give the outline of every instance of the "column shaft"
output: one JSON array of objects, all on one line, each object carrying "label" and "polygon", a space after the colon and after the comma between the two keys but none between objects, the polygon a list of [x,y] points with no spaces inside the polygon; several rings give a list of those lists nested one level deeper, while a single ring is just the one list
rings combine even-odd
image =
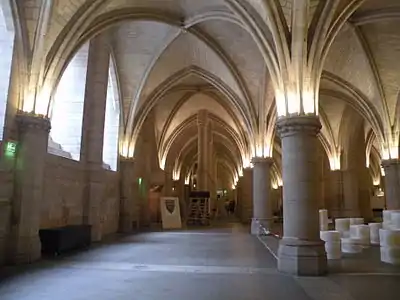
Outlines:
[{"label": "column shaft", "polygon": [[197,181],[197,189],[199,190],[208,191],[208,178],[207,174],[208,164],[208,154],[209,146],[208,141],[207,118],[207,111],[200,110],[198,114],[198,158]]},{"label": "column shaft", "polygon": [[384,168],[385,174],[385,189],[386,205],[386,209],[391,210],[400,210],[400,160],[392,160],[388,160],[381,162]]},{"label": "column shaft", "polygon": [[135,189],[134,164],[134,159],[120,159],[120,209],[120,231],[124,233],[130,233],[133,229],[133,224],[136,218],[135,213],[137,204],[135,200]]},{"label": "column shaft", "polygon": [[110,56],[106,36],[100,35],[90,41],[86,83],[85,97],[83,119],[82,141],[81,154],[81,161],[85,164],[86,180],[83,214],[83,223],[88,224],[92,226],[92,241],[100,241],[102,237],[101,218],[101,203],[104,186],[104,177],[105,173],[103,169],[103,152],[104,132],[105,114],[107,93],[109,68],[109,60]]},{"label": "column shaft", "polygon": [[283,198],[284,228],[284,234],[279,246],[278,257],[278,269],[284,272],[300,275],[320,275],[325,273],[327,269],[326,255],[323,242],[319,239],[318,195],[318,186],[320,182],[317,175],[319,165],[318,154],[318,142],[317,135],[321,127],[319,119],[315,117],[295,117],[278,120],[277,128],[282,140]]},{"label": "column shaft", "polygon": [[252,218],[253,210],[253,169],[249,168],[245,168],[243,172],[243,176],[241,179],[240,187],[241,189],[241,200],[240,198],[241,204],[241,221],[246,224],[248,224]]},{"label": "column shaft", "polygon": [[254,235],[258,235],[260,232],[260,223],[268,232],[271,228],[272,222],[271,191],[270,176],[270,168],[272,164],[272,159],[268,158],[254,158],[252,162],[254,166],[253,173],[253,215],[251,227],[251,233]]},{"label": "column shaft", "polygon": [[30,263],[40,258],[41,254],[41,245],[38,233],[40,226],[41,204],[43,193],[44,172],[46,161],[48,141],[48,137],[50,129],[50,121],[45,118],[41,118],[26,114],[19,114],[16,118],[18,124],[19,134],[19,143],[17,155],[16,172],[16,187],[12,207],[13,210],[14,222],[11,228],[11,238],[10,261],[13,263]]}]

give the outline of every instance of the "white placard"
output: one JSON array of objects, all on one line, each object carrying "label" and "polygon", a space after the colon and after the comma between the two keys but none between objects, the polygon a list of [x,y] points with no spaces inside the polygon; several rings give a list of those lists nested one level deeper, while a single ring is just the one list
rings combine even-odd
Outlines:
[{"label": "white placard", "polygon": [[160,204],[162,220],[163,229],[178,229],[182,228],[181,216],[180,213],[179,198],[175,197],[163,197],[161,198],[160,199]]}]

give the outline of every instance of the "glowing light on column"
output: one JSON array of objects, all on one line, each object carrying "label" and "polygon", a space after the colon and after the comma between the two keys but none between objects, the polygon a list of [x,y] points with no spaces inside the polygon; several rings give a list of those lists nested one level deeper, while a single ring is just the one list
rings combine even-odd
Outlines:
[{"label": "glowing light on column", "polygon": [[288,113],[291,114],[295,114],[300,112],[300,96],[293,92],[288,92],[287,97],[288,109]]},{"label": "glowing light on column", "polygon": [[239,177],[243,177],[243,167],[241,166],[239,166],[238,175]]},{"label": "glowing light on column", "polygon": [[381,176],[384,177],[385,177],[385,171],[383,167],[381,165]]},{"label": "glowing light on column", "polygon": [[330,166],[331,170],[333,171],[340,170],[341,166],[340,162],[340,158],[341,157],[333,156],[329,158]]},{"label": "glowing light on column", "polygon": [[276,190],[279,188],[278,182],[277,181],[273,181],[271,184],[271,187]]},{"label": "glowing light on column", "polygon": [[33,112],[34,110],[35,95],[34,92],[29,92],[27,96],[25,97],[22,110],[25,112]]},{"label": "glowing light on column", "polygon": [[51,95],[51,91],[47,84],[46,85],[42,87],[38,97],[37,96],[36,102],[35,113],[43,115],[47,115],[49,102],[50,100]]},{"label": "glowing light on column", "polygon": [[374,178],[373,179],[373,185],[375,186],[379,186],[381,181],[380,177],[378,176]]},{"label": "glowing light on column", "polygon": [[166,169],[165,168],[166,160],[166,155],[162,155],[162,156],[159,163],[161,171],[162,170]]},{"label": "glowing light on column", "polygon": [[318,114],[317,109],[317,95],[314,93],[312,88],[307,86],[305,82],[303,89],[304,89],[302,93],[293,88],[293,89],[286,91],[286,93],[279,89],[276,93],[276,103],[277,107],[278,117],[281,117],[291,115],[301,115],[301,107],[302,105],[304,115],[314,114]]},{"label": "glowing light on column", "polygon": [[190,172],[185,178],[184,182],[185,182],[186,185],[189,185],[190,183]]},{"label": "glowing light on column", "polygon": [[278,117],[285,116],[286,114],[286,100],[284,95],[283,92],[279,91],[277,91],[276,94],[276,103],[278,115]]},{"label": "glowing light on column", "polygon": [[243,161],[243,168],[247,168],[251,167],[251,165],[250,158],[246,157]]},{"label": "glowing light on column", "polygon": [[122,144],[120,148],[120,155],[125,158],[133,158],[134,156],[134,150],[133,146],[129,144],[129,141],[125,140]]},{"label": "glowing light on column", "polygon": [[304,112],[306,114],[311,114],[315,113],[315,100],[314,93],[313,93],[309,91],[305,91],[304,93],[303,91],[303,98],[302,100]]},{"label": "glowing light on column", "polygon": [[176,181],[180,180],[180,175],[178,171],[176,170],[174,170],[172,174],[172,178],[175,182]]}]

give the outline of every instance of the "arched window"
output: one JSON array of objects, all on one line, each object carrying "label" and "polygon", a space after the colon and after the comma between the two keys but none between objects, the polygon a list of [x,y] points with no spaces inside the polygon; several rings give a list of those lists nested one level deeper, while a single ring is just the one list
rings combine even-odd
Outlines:
[{"label": "arched window", "polygon": [[109,68],[109,73],[107,93],[106,108],[105,117],[103,151],[103,159],[104,167],[111,170],[115,171],[117,170],[118,152],[119,124],[120,112],[119,95],[117,81],[117,76],[114,67],[113,61],[111,56]]},{"label": "arched window", "polygon": [[9,86],[10,82],[11,67],[13,54],[13,49],[15,33],[9,5],[8,1],[4,0],[0,0],[0,140],[3,140],[4,128],[5,116],[7,104]]},{"label": "arched window", "polygon": [[57,155],[69,158],[76,160],[80,160],[80,154],[82,130],[83,113],[85,94],[86,79],[88,60],[89,43],[87,43],[76,53],[74,57],[69,63],[63,74],[55,92],[52,103],[51,116],[51,130],[49,138],[49,143],[48,152]]}]

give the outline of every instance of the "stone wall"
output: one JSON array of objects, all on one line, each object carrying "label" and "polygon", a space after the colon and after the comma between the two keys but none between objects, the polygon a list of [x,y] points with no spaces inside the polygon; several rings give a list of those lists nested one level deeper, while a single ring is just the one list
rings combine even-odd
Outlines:
[{"label": "stone wall", "polygon": [[[48,154],[46,163],[45,172],[44,194],[41,212],[41,228],[48,228],[76,224],[82,224],[83,218],[83,202],[85,182],[85,171],[82,163],[61,157]],[[106,170],[103,170],[104,173],[102,177],[104,181],[102,195],[100,202],[100,215],[102,232],[102,236],[117,232],[118,227],[119,217],[119,188],[118,173]]]},{"label": "stone wall", "polygon": [[13,173],[9,171],[0,170],[0,267],[4,263],[5,259],[6,248],[7,242],[7,238],[9,233],[11,221],[11,214],[12,212],[11,201],[13,186]]}]

